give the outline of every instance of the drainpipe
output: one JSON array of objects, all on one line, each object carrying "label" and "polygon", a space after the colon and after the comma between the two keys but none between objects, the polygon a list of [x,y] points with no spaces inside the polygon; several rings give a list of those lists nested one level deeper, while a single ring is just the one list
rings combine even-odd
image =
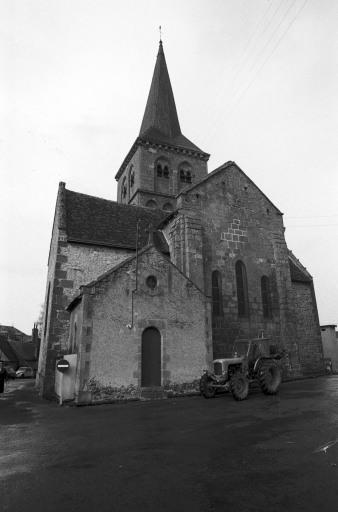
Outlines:
[{"label": "drainpipe", "polygon": [[139,230],[139,226],[140,220],[139,218],[137,222],[136,233],[136,255],[135,276],[135,288],[132,290],[131,295],[131,323],[126,326],[130,329],[132,329],[134,325],[134,295],[137,291],[138,289],[138,250]]}]

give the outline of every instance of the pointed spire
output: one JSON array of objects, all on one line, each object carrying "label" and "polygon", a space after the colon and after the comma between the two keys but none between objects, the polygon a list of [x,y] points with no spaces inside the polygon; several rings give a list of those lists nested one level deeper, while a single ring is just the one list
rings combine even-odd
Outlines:
[{"label": "pointed spire", "polygon": [[162,40],[160,38],[158,53],[150,89],[143,119],[140,131],[140,136],[142,136],[151,129],[159,131],[167,139],[171,139],[181,135],[181,133],[174,97],[170,81],[164,53]]}]

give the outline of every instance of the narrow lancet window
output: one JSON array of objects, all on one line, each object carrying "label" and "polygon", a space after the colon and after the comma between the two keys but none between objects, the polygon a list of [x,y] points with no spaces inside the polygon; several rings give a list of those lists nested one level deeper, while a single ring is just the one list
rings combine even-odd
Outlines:
[{"label": "narrow lancet window", "polygon": [[239,316],[248,316],[249,314],[248,294],[247,277],[245,265],[242,261],[237,261],[235,266],[236,276],[237,295],[238,307],[238,312]]}]

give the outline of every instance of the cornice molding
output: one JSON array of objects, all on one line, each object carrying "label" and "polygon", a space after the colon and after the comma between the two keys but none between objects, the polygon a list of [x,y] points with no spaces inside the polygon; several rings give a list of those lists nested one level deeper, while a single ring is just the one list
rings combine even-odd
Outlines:
[{"label": "cornice molding", "polygon": [[135,152],[137,147],[141,147],[157,149],[162,149],[174,153],[178,153],[198,159],[204,161],[208,161],[210,154],[205,153],[201,151],[196,151],[179,146],[173,145],[166,143],[157,142],[142,138],[138,137],[135,141],[127,155],[124,160],[115,177],[116,181],[118,181],[122,175],[127,166]]}]

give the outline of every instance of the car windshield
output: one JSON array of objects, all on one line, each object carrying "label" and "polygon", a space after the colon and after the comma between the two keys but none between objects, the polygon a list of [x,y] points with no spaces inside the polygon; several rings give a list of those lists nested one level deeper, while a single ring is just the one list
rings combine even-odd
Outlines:
[{"label": "car windshield", "polygon": [[238,341],[234,343],[233,350],[233,355],[242,356],[243,356],[247,355],[248,349],[248,345],[249,345],[248,341]]},{"label": "car windshield", "polygon": [[28,367],[18,367],[20,368],[16,371],[24,371],[28,369]]}]

